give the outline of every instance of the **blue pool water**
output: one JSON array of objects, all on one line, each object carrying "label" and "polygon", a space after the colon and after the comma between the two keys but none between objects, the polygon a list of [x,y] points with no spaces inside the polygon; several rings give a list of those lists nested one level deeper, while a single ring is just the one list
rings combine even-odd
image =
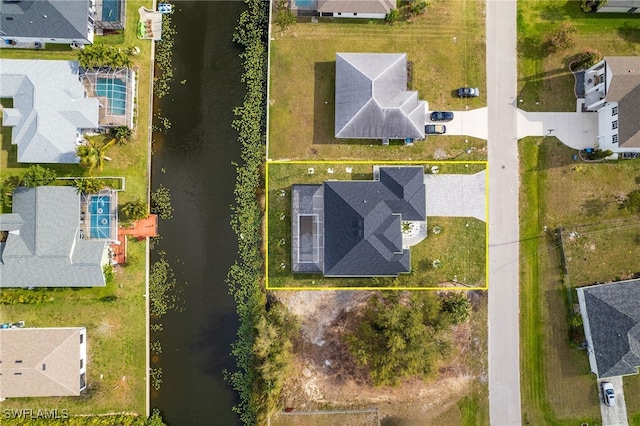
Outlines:
[{"label": "blue pool water", "polygon": [[123,80],[116,78],[97,78],[96,86],[95,88],[98,96],[103,96],[109,98],[109,109],[111,114],[118,115],[125,115],[126,111],[127,84]]},{"label": "blue pool water", "polygon": [[111,218],[110,213],[110,198],[98,196],[95,196],[91,198],[89,205],[90,221],[90,238],[94,239],[106,239],[110,238],[110,222]]},{"label": "blue pool water", "polygon": [[102,21],[113,22],[119,20],[120,14],[121,0],[103,0],[102,11]]},{"label": "blue pool water", "polygon": [[295,5],[299,8],[304,8],[308,9],[315,8],[316,0],[293,0],[295,1]]}]

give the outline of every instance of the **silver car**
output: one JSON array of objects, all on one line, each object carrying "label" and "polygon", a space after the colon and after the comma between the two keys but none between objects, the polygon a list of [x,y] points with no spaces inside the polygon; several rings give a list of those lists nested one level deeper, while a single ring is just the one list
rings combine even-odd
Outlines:
[{"label": "silver car", "polygon": [[609,382],[603,382],[602,381],[601,386],[603,397],[603,402],[608,406],[612,407],[616,405],[615,393],[614,390],[613,385]]}]

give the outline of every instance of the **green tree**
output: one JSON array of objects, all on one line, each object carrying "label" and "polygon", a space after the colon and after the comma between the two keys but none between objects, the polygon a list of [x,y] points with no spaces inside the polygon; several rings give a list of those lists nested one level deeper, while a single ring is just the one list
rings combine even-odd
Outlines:
[{"label": "green tree", "polygon": [[296,23],[296,17],[290,9],[286,7],[283,7],[278,10],[274,21],[281,31],[285,31],[290,26]]},{"label": "green tree", "polygon": [[37,164],[30,166],[28,170],[23,174],[22,179],[22,183],[27,187],[34,187],[48,185],[56,179],[57,175],[55,171],[51,169],[43,167]]},{"label": "green tree", "polygon": [[442,311],[440,298],[428,292],[421,292],[402,296],[405,300],[401,300],[400,296],[395,292],[382,298],[374,295],[370,300],[365,310],[363,318],[356,332],[346,335],[345,340],[352,355],[358,364],[368,366],[370,376],[376,386],[388,385],[397,386],[403,378],[415,376],[424,377],[430,376],[436,363],[448,353],[450,346],[448,337],[444,331],[448,321]]},{"label": "green tree", "polygon": [[82,179],[74,179],[74,185],[77,189],[79,193],[96,193],[106,187],[106,183],[102,180],[95,178],[86,178]]},{"label": "green tree", "polygon": [[102,143],[91,137],[86,144],[79,145],[76,150],[76,154],[80,159],[79,163],[81,167],[88,169],[90,174],[96,169],[99,171],[103,170],[104,162],[112,159],[106,156],[106,149],[110,146],[114,144],[116,140],[112,139],[107,142]]},{"label": "green tree", "polygon": [[119,126],[111,129],[111,134],[119,145],[123,145],[127,142],[130,141],[133,134],[132,130],[127,126]]},{"label": "green tree", "polygon": [[138,198],[129,201],[123,205],[121,210],[123,214],[127,219],[132,220],[137,220],[142,219],[147,217],[148,213],[147,208],[147,204]]},{"label": "green tree", "polygon": [[622,209],[626,209],[632,212],[636,213],[640,213],[640,190],[633,190],[627,194],[626,198],[622,201],[621,206]]},{"label": "green tree", "polygon": [[387,13],[385,17],[385,21],[389,23],[393,23],[397,21],[399,19],[400,15],[398,9],[393,8],[395,9],[392,9]]},{"label": "green tree", "polygon": [[12,203],[13,191],[20,185],[22,180],[19,175],[12,175],[3,180],[0,189],[0,199],[3,206],[7,208],[11,207]]},{"label": "green tree", "polygon": [[582,0],[581,3],[581,8],[584,12],[589,13],[594,13],[598,10],[608,2],[608,0]]},{"label": "green tree", "polygon": [[448,313],[452,324],[461,324],[467,321],[470,316],[472,307],[470,301],[463,292],[449,292],[442,298],[442,311]]},{"label": "green tree", "polygon": [[424,0],[412,0],[409,4],[409,9],[412,16],[416,16],[419,15],[424,14],[426,10],[427,4]]}]

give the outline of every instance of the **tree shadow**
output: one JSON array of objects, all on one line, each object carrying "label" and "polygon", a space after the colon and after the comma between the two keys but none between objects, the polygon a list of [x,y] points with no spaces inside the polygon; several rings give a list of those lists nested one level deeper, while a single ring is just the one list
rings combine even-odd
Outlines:
[{"label": "tree shadow", "polygon": [[618,28],[618,35],[627,42],[636,43],[640,42],[640,23],[634,25],[629,22],[625,22],[624,25]]}]

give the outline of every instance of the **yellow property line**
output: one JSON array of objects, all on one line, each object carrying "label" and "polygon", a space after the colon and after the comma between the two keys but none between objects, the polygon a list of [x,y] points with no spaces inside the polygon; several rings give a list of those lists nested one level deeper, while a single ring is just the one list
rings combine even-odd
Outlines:
[{"label": "yellow property line", "polygon": [[[343,160],[332,161],[328,160],[273,160],[267,159],[265,166],[265,233],[263,237],[265,242],[265,282],[266,290],[273,291],[336,291],[340,290],[353,291],[372,291],[381,290],[414,291],[421,290],[432,291],[455,290],[459,291],[482,290],[488,290],[489,269],[488,271],[489,261],[488,255],[489,249],[488,237],[489,227],[488,221],[489,215],[489,199],[488,188],[489,180],[488,161],[441,161],[409,160],[405,161],[395,160],[384,161],[362,160],[347,161]],[[442,164],[485,164],[485,286],[481,287],[408,287],[404,286],[392,287],[379,287],[373,286],[351,287],[269,287],[269,244],[268,240],[269,222],[269,168],[271,164],[329,164],[336,165],[365,164],[380,165],[429,164],[433,165]]]}]

